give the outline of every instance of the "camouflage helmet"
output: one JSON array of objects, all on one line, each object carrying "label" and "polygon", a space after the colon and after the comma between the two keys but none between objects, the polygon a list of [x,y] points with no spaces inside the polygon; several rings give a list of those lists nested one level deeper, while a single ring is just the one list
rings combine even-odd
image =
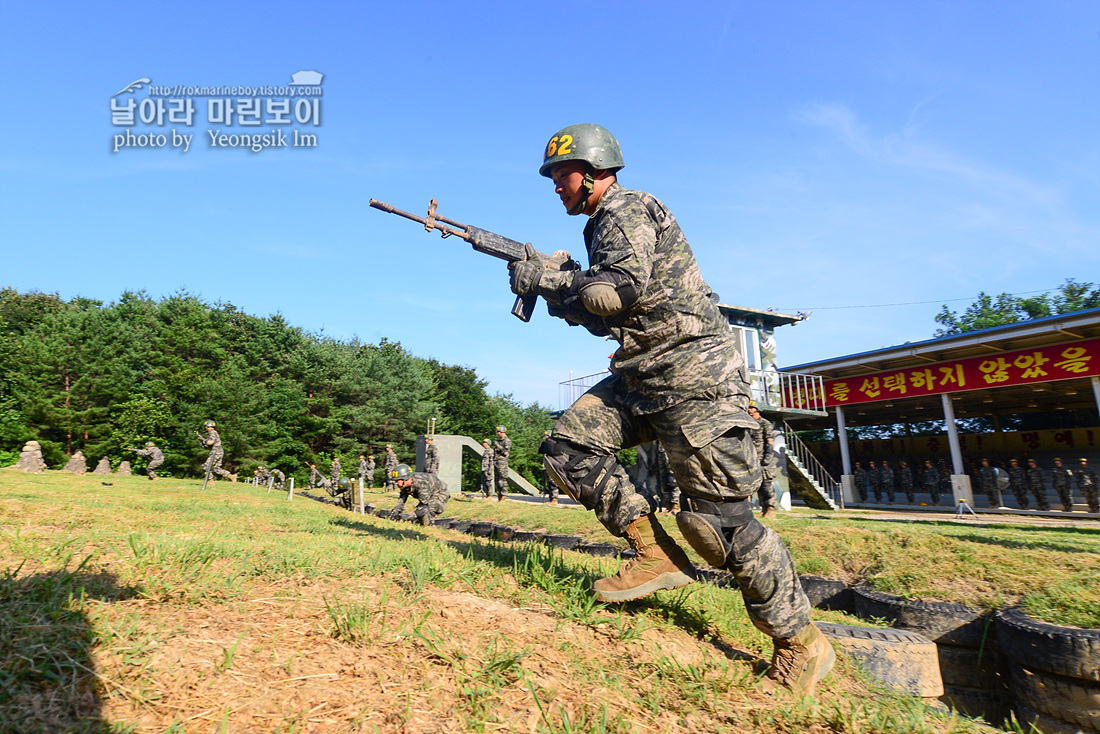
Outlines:
[{"label": "camouflage helmet", "polygon": [[145,448],[151,448],[155,446],[154,442],[152,441],[147,441],[145,444]]},{"label": "camouflage helmet", "polygon": [[209,428],[214,428],[216,425],[215,421],[211,420],[208,420],[204,422],[204,427]]},{"label": "camouflage helmet", "polygon": [[619,144],[615,137],[604,127],[589,123],[568,126],[558,131],[548,142],[544,150],[544,158],[539,170],[540,175],[550,178],[550,168],[557,163],[575,160],[583,161],[596,170],[604,170],[617,171],[625,166]]},{"label": "camouflage helmet", "polygon": [[505,426],[501,425],[497,425],[495,429],[496,432],[501,433],[506,433],[506,429]]},{"label": "camouflage helmet", "polygon": [[411,478],[412,473],[409,466],[406,464],[398,464],[390,473],[390,478],[396,480],[405,480]]},{"label": "camouflage helmet", "polygon": [[336,484],[337,488],[342,491],[347,491],[351,486],[351,479],[347,477],[342,477],[338,479]]}]

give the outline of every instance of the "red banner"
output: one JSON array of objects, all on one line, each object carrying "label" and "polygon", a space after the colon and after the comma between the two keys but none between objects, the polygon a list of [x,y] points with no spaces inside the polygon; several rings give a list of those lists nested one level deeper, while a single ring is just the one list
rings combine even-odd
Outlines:
[{"label": "red banner", "polygon": [[990,355],[841,379],[824,381],[825,405],[829,407],[1017,385],[1029,384],[1100,375],[1100,339],[1087,340]]}]

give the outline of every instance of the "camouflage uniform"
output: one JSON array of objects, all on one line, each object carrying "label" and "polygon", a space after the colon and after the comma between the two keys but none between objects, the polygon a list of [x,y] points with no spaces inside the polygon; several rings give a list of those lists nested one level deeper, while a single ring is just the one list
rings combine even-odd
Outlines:
[{"label": "camouflage uniform", "polygon": [[333,486],[337,486],[342,473],[342,468],[338,459],[334,458],[334,459],[331,465],[330,476],[330,480]]},{"label": "camouflage uniform", "polygon": [[511,439],[505,434],[497,438],[493,444],[494,458],[494,471],[497,497],[502,498],[507,494],[508,488],[508,481],[509,459],[512,443]]},{"label": "camouflage uniform", "polygon": [[396,455],[390,447],[387,447],[384,463],[384,474],[385,472],[384,487],[387,490],[396,489],[391,476],[393,470],[397,468],[398,462]]},{"label": "camouflage uniform", "polygon": [[400,489],[400,496],[398,508],[403,508],[406,501],[410,496],[416,498],[419,504],[415,512],[416,517],[423,525],[430,525],[432,520],[439,516],[443,511],[449,499],[449,494],[447,486],[438,476],[424,472],[414,472],[410,474],[413,483],[408,487]]},{"label": "camouflage uniform", "polygon": [[854,472],[854,481],[860,502],[866,502],[868,497],[868,482],[867,471],[861,466],[860,462],[856,462]]},{"label": "camouflage uniform", "polygon": [[222,467],[224,456],[224,452],[219,433],[214,429],[210,429],[205,437],[200,439],[200,445],[210,449],[210,453],[206,461],[203,465],[204,474],[216,474],[225,478],[231,478],[233,475]]},{"label": "camouflage uniform", "polygon": [[285,472],[275,469],[272,474],[274,481],[272,484],[272,488],[276,490],[282,490],[285,486],[285,479],[286,481]]},{"label": "camouflage uniform", "polygon": [[314,488],[318,486],[318,481],[321,475],[315,465],[310,465],[310,473],[309,484],[310,488]]},{"label": "camouflage uniform", "polygon": [[1038,466],[1034,459],[1028,461],[1027,475],[1028,485],[1040,511],[1049,511],[1050,507],[1046,492],[1043,470]]},{"label": "camouflage uniform", "polygon": [[777,504],[776,494],[773,483],[776,475],[776,464],[774,450],[774,430],[771,422],[762,416],[755,419],[759,426],[751,431],[755,450],[760,460],[762,475],[762,482],[758,494],[761,508],[775,508]]},{"label": "camouflage uniform", "polygon": [[915,498],[913,477],[912,472],[906,461],[902,461],[898,470],[898,481],[905,495],[908,504],[915,504],[916,500]]},{"label": "camouflage uniform", "polygon": [[[554,462],[569,457],[562,467],[577,499],[614,535],[622,538],[633,523],[655,511],[655,500],[637,488],[615,455],[619,450],[657,439],[666,450],[687,510],[702,506],[699,501],[717,503],[743,517],[747,499],[759,489],[762,473],[750,432],[758,425],[748,414],[748,372],[678,224],[661,202],[645,192],[628,191],[616,182],[605,190],[584,231],[590,271],[543,272],[537,291],[547,299],[550,313],[600,336],[612,336],[620,345],[612,358],[611,375],[586,392],[561,416],[541,450]],[[734,573],[752,623],[767,635],[786,638],[809,628],[809,606],[788,551],[779,536],[752,516],[750,508],[746,523],[725,531],[733,547],[723,567]],[[587,277],[627,278],[638,298],[616,313],[603,317],[587,310],[572,288],[574,279],[583,274]]]},{"label": "camouflage uniform", "polygon": [[361,456],[358,468],[358,475],[359,483],[361,488],[366,487],[367,467],[367,462],[365,458]]},{"label": "camouflage uniform", "polygon": [[1088,505],[1090,513],[1100,513],[1100,494],[1098,494],[1097,475],[1095,469],[1086,465],[1080,466],[1074,473],[1077,487],[1084,497]]},{"label": "camouflage uniform", "polygon": [[940,498],[940,476],[938,470],[929,462],[926,463],[922,479],[922,485],[925,491],[929,493],[932,505],[938,505]]},{"label": "camouflage uniform", "polygon": [[433,443],[428,444],[425,449],[425,456],[424,471],[427,473],[438,475],[439,469],[439,465],[438,450]]},{"label": "camouflage uniform", "polygon": [[1067,467],[1063,466],[1061,459],[1055,459],[1055,465],[1052,471],[1052,486],[1058,495],[1063,506],[1063,511],[1067,512],[1071,512],[1073,508],[1072,486],[1074,477],[1073,471]]},{"label": "camouflage uniform", "polygon": [[881,478],[879,470],[874,461],[868,461],[867,479],[869,486],[869,491],[873,493],[875,502],[880,504],[882,500],[881,485]]},{"label": "camouflage uniform", "polygon": [[483,448],[483,452],[481,460],[480,489],[482,494],[486,499],[490,496],[494,483],[494,452],[490,445],[488,439],[482,443]]},{"label": "camouflage uniform", "polygon": [[1019,508],[1025,510],[1030,510],[1030,505],[1028,495],[1028,471],[1022,467],[1018,466],[1018,461],[1013,458],[1010,462],[1010,467],[1008,471],[1009,476],[1010,488],[1017,501]]},{"label": "camouflage uniform", "polygon": [[982,463],[978,471],[980,490],[987,496],[991,507],[996,508],[1003,505],[1000,489],[997,482],[996,473],[993,467],[989,465],[988,461],[983,458]]},{"label": "camouflage uniform", "polygon": [[680,490],[666,452],[661,445],[657,442],[657,487],[661,498],[670,511],[678,511],[680,503]]},{"label": "camouflage uniform", "polygon": [[879,470],[880,480],[880,484],[887,499],[890,504],[895,503],[894,474],[887,461],[883,461]]},{"label": "camouflage uniform", "polygon": [[134,452],[136,455],[149,458],[149,462],[147,465],[147,475],[150,480],[154,480],[158,477],[154,470],[164,462],[164,456],[162,450],[155,446],[146,448],[136,449]]}]

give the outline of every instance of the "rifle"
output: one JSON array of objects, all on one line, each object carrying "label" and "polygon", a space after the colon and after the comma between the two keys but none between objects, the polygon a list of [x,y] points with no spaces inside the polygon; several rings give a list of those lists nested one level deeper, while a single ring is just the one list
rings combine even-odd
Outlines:
[{"label": "rifle", "polygon": [[[549,270],[569,271],[581,269],[567,251],[561,250],[549,255],[536,251],[530,243],[523,244],[494,233],[468,225],[437,215],[437,200],[431,199],[426,217],[422,218],[396,208],[391,205],[371,198],[369,203],[371,207],[421,223],[429,233],[437,229],[443,238],[456,236],[470,243],[475,250],[509,262],[532,259],[536,259]],[[532,295],[527,297],[517,296],[512,309],[513,314],[525,322],[530,321],[538,296]]]}]

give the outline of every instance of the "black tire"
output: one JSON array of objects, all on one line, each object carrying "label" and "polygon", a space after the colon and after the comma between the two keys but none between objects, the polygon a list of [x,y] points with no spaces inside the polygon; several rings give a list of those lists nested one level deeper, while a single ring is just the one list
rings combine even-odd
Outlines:
[{"label": "black tire", "polygon": [[507,542],[513,539],[515,532],[513,528],[503,525],[495,524],[490,537],[495,540],[503,542]]},{"label": "black tire", "polygon": [[1027,734],[1036,731],[1042,734],[1095,734],[1095,730],[1087,729],[1061,720],[1034,710],[1017,700],[1015,707],[1018,718],[1022,725],[1022,730]]},{"label": "black tire", "polygon": [[551,547],[563,550],[573,550],[580,543],[581,539],[579,536],[556,534],[547,534],[543,536],[543,541]]},{"label": "black tire", "polygon": [[1002,648],[1009,659],[1029,668],[1038,669],[1068,677],[1100,682],[1100,630],[1059,626],[1035,620],[1017,607],[998,610],[995,617]]},{"label": "black tire", "polygon": [[811,606],[818,608],[850,612],[854,612],[854,600],[851,588],[847,583],[838,580],[806,575],[801,575],[799,578],[803,589],[809,599]]},{"label": "black tire", "polygon": [[966,647],[979,648],[989,645],[994,631],[990,613],[977,610],[961,604],[946,602],[911,600],[875,591],[863,585],[853,588],[855,614],[865,618],[879,618],[892,622],[896,627],[922,634],[937,643]]},{"label": "black tire", "polygon": [[575,550],[595,556],[606,557],[617,557],[621,551],[620,547],[612,543],[601,542],[601,543],[580,544]]},{"label": "black tire", "polygon": [[1012,663],[1010,667],[1013,690],[1018,702],[1038,712],[1071,724],[1080,726],[1100,732],[1100,684],[1076,678],[1070,678]]},{"label": "black tire", "polygon": [[516,530],[513,536],[513,542],[541,542],[544,534],[541,532]]},{"label": "black tire", "polygon": [[478,522],[473,522],[469,528],[468,533],[476,537],[487,538],[492,534],[494,527],[494,523],[480,521]]},{"label": "black tire", "polygon": [[935,644],[922,635],[904,630],[890,629],[878,629],[820,622],[816,622],[817,627],[839,648],[858,660],[868,674],[892,688],[920,697],[941,697],[944,693]]},{"label": "black tire", "polygon": [[939,699],[950,708],[969,717],[980,717],[990,724],[999,727],[1007,720],[1012,709],[1010,696],[1007,691],[954,685],[944,683],[944,694]]},{"label": "black tire", "polygon": [[454,518],[436,518],[433,522],[434,526],[446,529],[450,528],[454,522]]},{"label": "black tire", "polygon": [[989,645],[984,649],[938,644],[937,651],[941,673],[945,686],[952,685],[993,690],[1008,690],[1008,678],[1007,661],[997,645]]},{"label": "black tire", "polygon": [[466,533],[469,529],[472,523],[467,520],[456,520],[451,526],[451,530],[461,533]]}]

